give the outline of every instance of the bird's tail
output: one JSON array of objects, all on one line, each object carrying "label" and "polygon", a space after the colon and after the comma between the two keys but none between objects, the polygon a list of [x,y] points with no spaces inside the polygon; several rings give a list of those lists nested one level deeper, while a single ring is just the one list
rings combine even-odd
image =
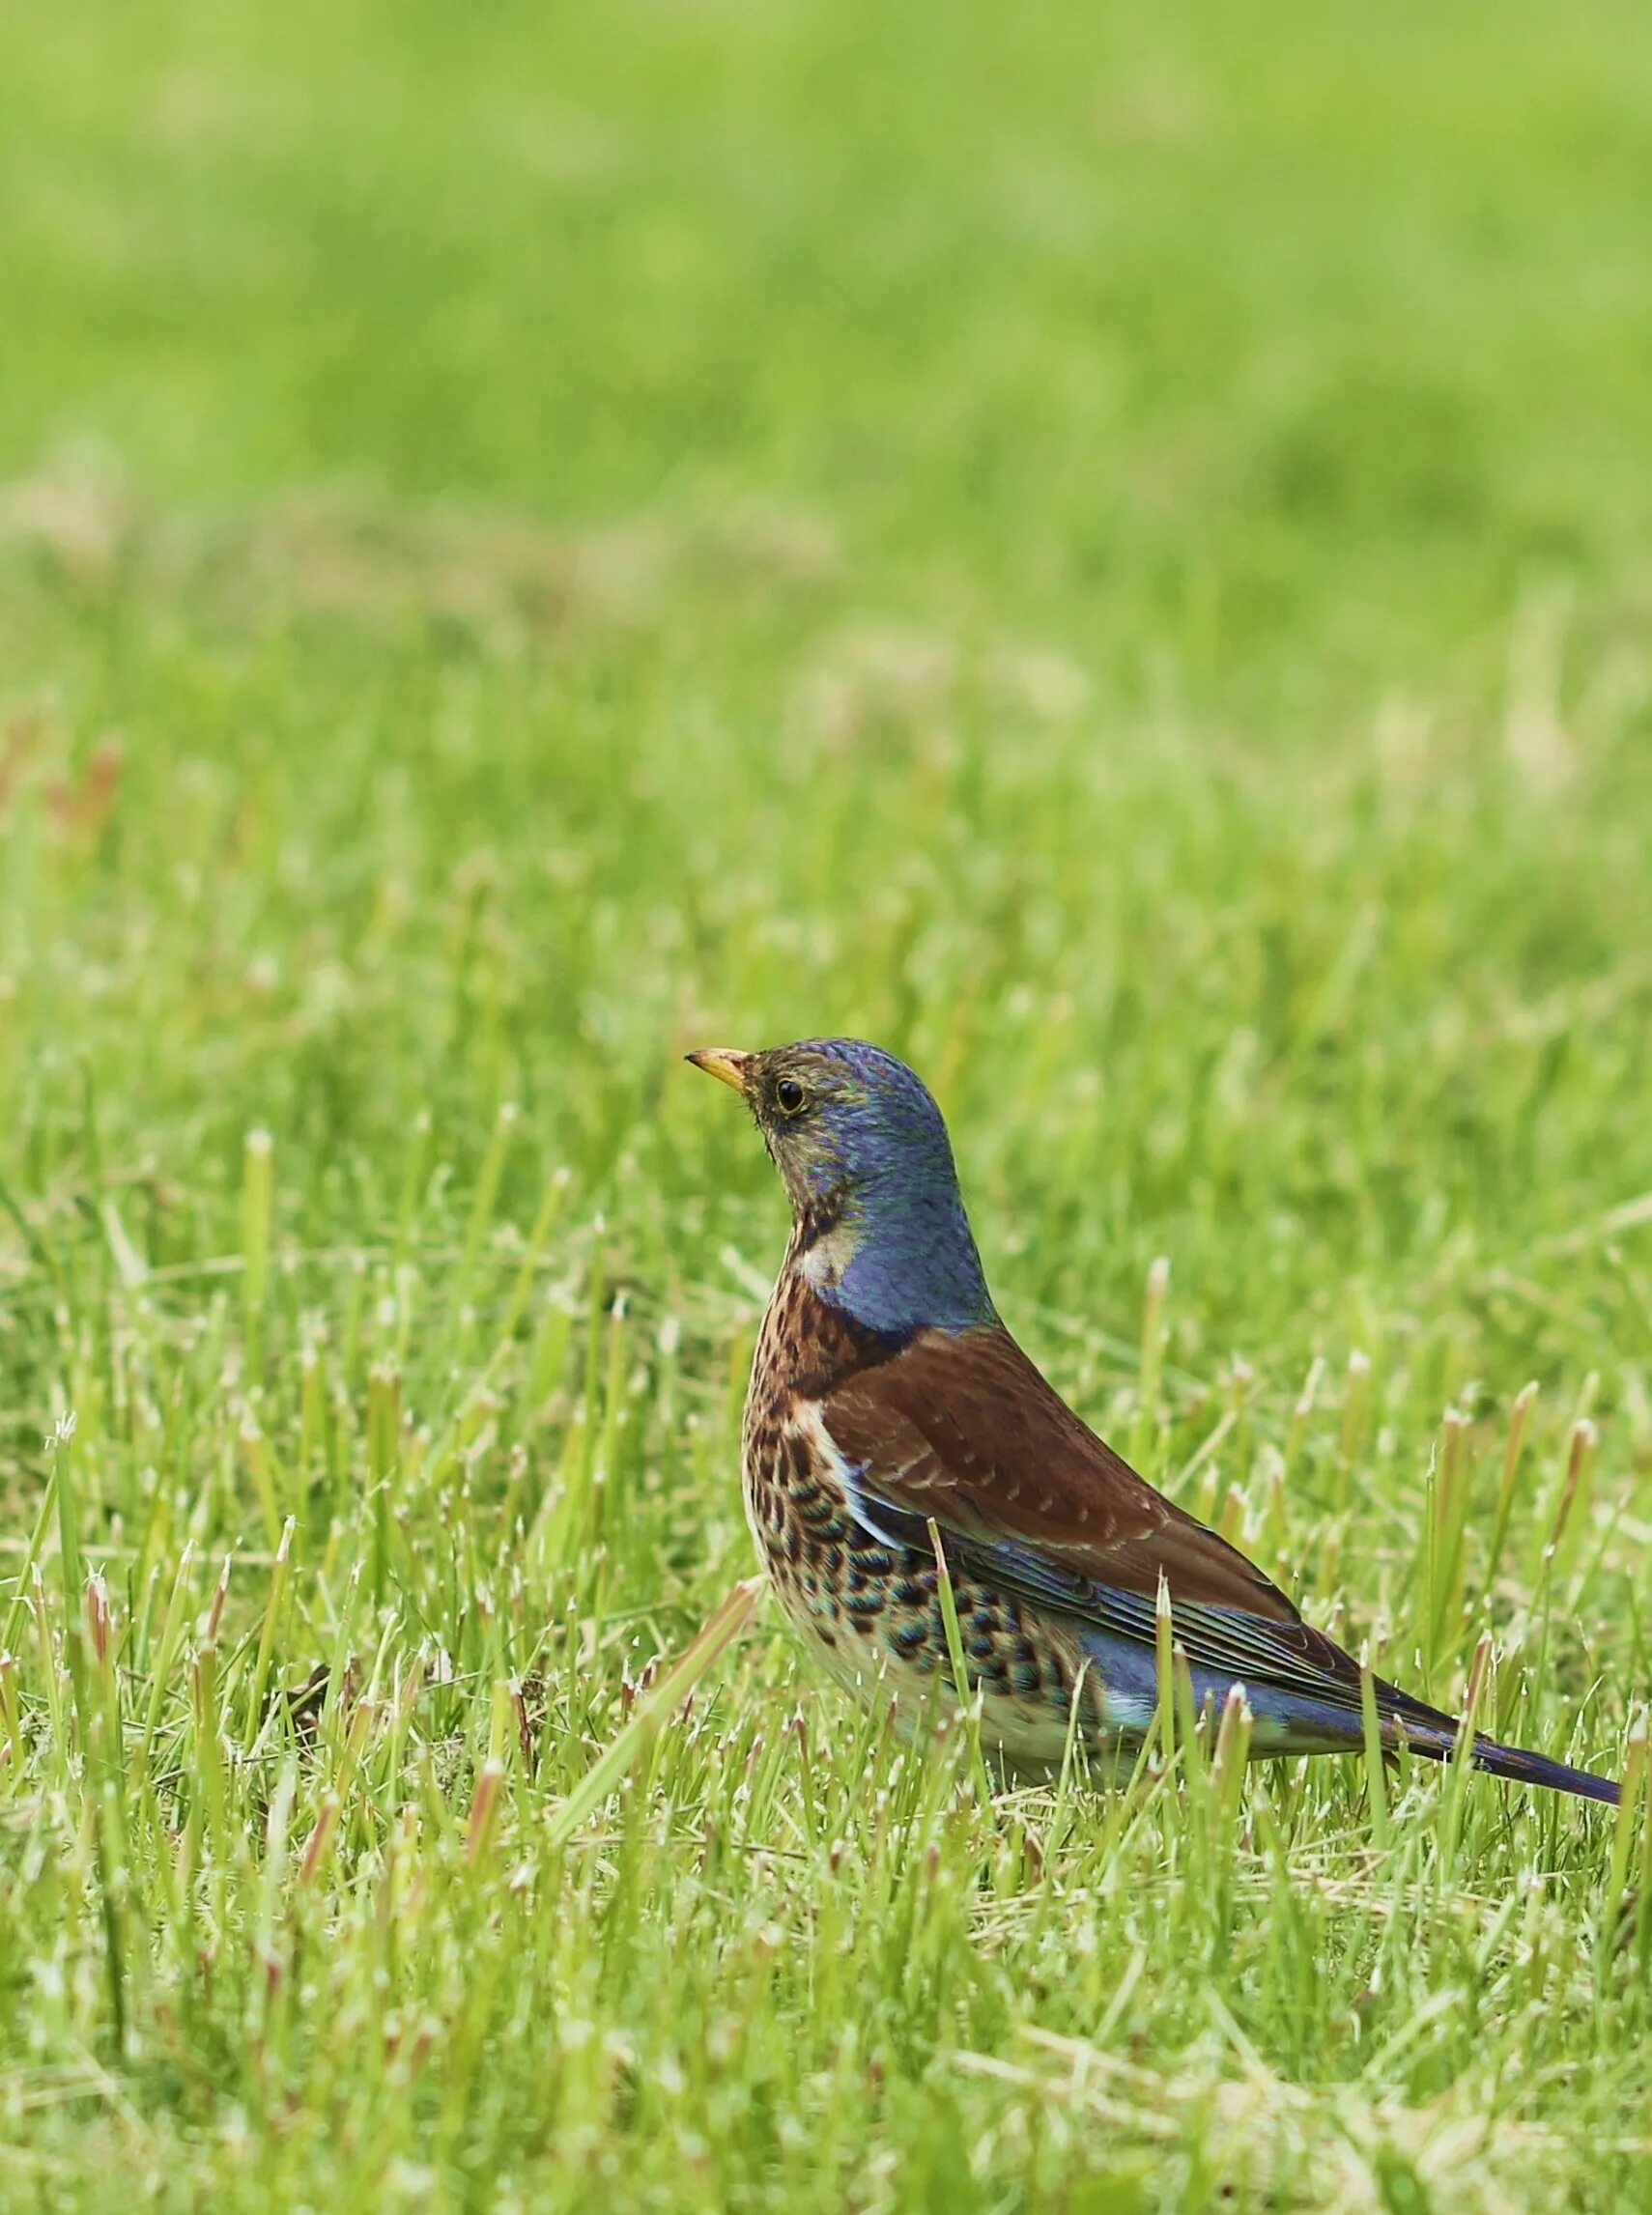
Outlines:
[{"label": "bird's tail", "polygon": [[[1483,1734],[1476,1734],[1471,1762],[1481,1772],[1504,1778],[1555,1790],[1613,1806],[1620,1804],[1622,1789],[1616,1780],[1586,1772],[1531,1751],[1503,1745]],[[1397,1743],[1401,1738],[1412,1751],[1441,1762],[1453,1758],[1459,1740],[1459,1728],[1447,1715],[1384,1685],[1384,1742]]]},{"label": "bird's tail", "polygon": [[1556,1790],[1613,1806],[1620,1804],[1622,1789],[1616,1780],[1586,1772],[1527,1750],[1504,1746],[1483,1736],[1477,1736],[1472,1757],[1475,1767],[1488,1774]]},{"label": "bird's tail", "polygon": [[[1520,1747],[1508,1746],[1483,1734],[1476,1734],[1471,1758],[1475,1767],[1485,1774],[1558,1791],[1616,1807],[1621,1802],[1620,1783]],[[1459,1742],[1460,1726],[1451,1717],[1391,1685],[1379,1681],[1377,1697],[1383,1718],[1383,1742],[1394,1744],[1402,1737],[1411,1750],[1440,1762],[1453,1758]]]}]

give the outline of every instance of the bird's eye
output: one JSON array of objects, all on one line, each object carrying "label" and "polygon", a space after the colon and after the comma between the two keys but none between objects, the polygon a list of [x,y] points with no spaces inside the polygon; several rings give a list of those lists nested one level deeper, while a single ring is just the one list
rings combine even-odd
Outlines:
[{"label": "bird's eye", "polygon": [[806,1103],[807,1096],[804,1086],[792,1077],[780,1079],[776,1086],[776,1100],[783,1113],[788,1116],[795,1116],[801,1112]]}]

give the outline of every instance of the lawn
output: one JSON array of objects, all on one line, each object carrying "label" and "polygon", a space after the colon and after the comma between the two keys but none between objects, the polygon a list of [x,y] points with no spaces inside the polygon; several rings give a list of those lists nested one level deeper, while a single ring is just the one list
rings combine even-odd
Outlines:
[{"label": "lawn", "polygon": [[1198,1743],[1122,1792],[980,1793],[964,1731],[908,1749],[816,1677],[768,1602],[720,1617],[686,1707],[669,1669],[755,1567],[738,1495],[738,1406],[785,1212],[750,1123],[680,1053],[848,1031],[905,1054],[941,1097],[1000,1308],[1074,1404],[1393,1676],[1453,1707],[1489,1634],[1482,1718],[1550,1754],[1640,1775],[1652,1643],[1652,48],[1637,7],[1403,10],[761,0],[563,11],[354,0],[83,2],[0,18],[0,2191],[7,2208],[854,2210],[1612,2209],[1644,2202],[1652,2134],[1652,1822],[1436,1769],[1323,1760],[1215,1779]]}]

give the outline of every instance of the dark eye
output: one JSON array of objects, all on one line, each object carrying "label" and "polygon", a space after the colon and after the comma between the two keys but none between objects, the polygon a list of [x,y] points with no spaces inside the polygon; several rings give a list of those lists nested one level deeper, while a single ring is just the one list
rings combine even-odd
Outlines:
[{"label": "dark eye", "polygon": [[793,1078],[781,1078],[776,1086],[776,1100],[783,1113],[788,1116],[795,1116],[801,1112],[806,1103],[807,1095],[803,1085]]}]

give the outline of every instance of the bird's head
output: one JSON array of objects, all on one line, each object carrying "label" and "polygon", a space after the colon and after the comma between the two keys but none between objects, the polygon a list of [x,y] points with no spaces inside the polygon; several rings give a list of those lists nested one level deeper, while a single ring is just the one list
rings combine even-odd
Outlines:
[{"label": "bird's head", "polygon": [[687,1059],[740,1093],[753,1114],[787,1192],[805,1244],[802,1263],[817,1288],[871,1328],[902,1332],[928,1325],[955,1329],[992,1320],[993,1311],[963,1207],[945,1122],[927,1089],[908,1066],[880,1048],[855,1039],[807,1040],[755,1052],[704,1048]]}]

